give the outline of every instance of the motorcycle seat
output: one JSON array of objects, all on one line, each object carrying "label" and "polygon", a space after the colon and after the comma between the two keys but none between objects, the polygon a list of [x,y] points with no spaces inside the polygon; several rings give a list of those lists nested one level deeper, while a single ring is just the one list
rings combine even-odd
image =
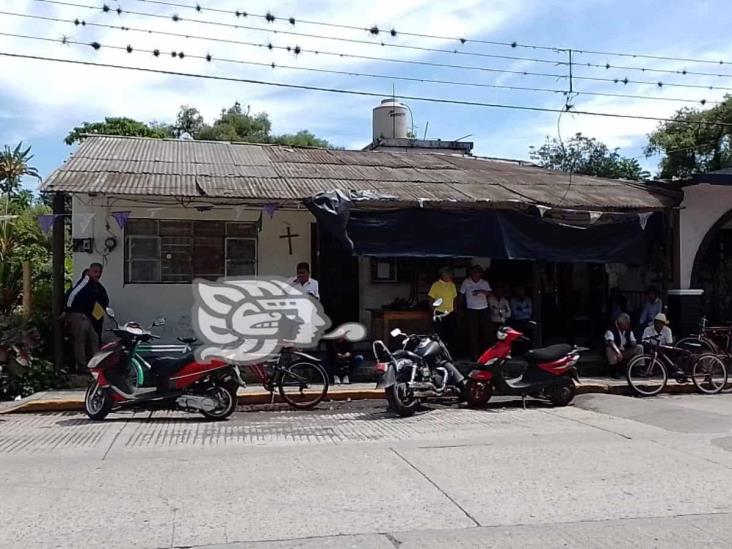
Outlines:
[{"label": "motorcycle seat", "polygon": [[176,373],[188,364],[195,361],[193,353],[188,353],[180,357],[161,357],[154,360],[151,365],[151,369],[154,374],[161,377],[169,377]]},{"label": "motorcycle seat", "polygon": [[566,344],[557,344],[546,347],[530,350],[523,356],[527,362],[538,363],[552,362],[558,360],[567,355],[573,350],[573,346]]}]

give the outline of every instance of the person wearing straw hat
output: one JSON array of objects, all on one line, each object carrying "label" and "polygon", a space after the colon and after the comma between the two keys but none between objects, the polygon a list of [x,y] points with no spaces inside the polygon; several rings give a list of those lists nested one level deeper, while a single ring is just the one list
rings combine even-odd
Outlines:
[{"label": "person wearing straw hat", "polygon": [[652,325],[647,326],[643,332],[642,341],[646,344],[651,346],[662,345],[673,345],[673,337],[669,325],[668,319],[664,313],[659,313],[655,315]]}]

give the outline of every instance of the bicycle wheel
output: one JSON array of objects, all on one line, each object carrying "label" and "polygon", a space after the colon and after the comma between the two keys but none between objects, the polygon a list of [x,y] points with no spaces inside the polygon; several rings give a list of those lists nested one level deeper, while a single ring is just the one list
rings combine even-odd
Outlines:
[{"label": "bicycle wheel", "polygon": [[697,354],[713,352],[714,350],[713,346],[705,339],[701,339],[698,337],[686,337],[677,341],[673,346],[689,351],[693,354]]},{"label": "bicycle wheel", "polygon": [[709,353],[701,354],[694,363],[692,369],[692,380],[697,389],[704,394],[714,394],[718,393],[724,389],[726,385],[728,375],[726,366],[724,362],[719,356]]},{"label": "bicycle wheel", "polygon": [[630,361],[627,367],[626,375],[628,383],[632,390],[639,396],[654,396],[661,392],[665,387],[668,379],[668,375],[665,366],[653,355],[644,354],[636,357]]},{"label": "bicycle wheel", "polygon": [[320,403],[327,394],[328,386],[328,376],[322,366],[309,362],[297,362],[286,366],[280,373],[277,384],[281,397],[291,406],[298,409],[310,409]]}]

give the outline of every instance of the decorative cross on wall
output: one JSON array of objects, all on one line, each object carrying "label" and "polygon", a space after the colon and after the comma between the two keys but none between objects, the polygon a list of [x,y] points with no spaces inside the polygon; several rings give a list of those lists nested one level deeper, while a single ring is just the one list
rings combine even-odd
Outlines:
[{"label": "decorative cross on wall", "polygon": [[292,241],[292,237],[293,238],[301,236],[298,234],[292,233],[290,229],[290,226],[287,226],[286,230],[286,234],[278,236],[280,237],[278,238],[287,238],[288,240],[289,255],[293,255]]}]

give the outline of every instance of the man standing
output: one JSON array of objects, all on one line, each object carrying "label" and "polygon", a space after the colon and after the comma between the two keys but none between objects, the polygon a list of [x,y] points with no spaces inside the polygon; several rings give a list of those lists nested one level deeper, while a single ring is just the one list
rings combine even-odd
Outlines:
[{"label": "man standing", "polygon": [[309,264],[305,262],[302,262],[297,265],[297,276],[290,280],[291,285],[301,288],[306,293],[314,297],[319,300],[320,299],[318,282],[314,279],[310,277],[310,269]]},{"label": "man standing", "polygon": [[639,320],[640,329],[644,329],[649,326],[651,322],[655,320],[656,316],[662,313],[663,305],[655,287],[649,287],[647,291],[647,300],[641,313]]},{"label": "man standing", "polygon": [[98,351],[101,339],[101,332],[106,308],[109,304],[109,300],[106,290],[100,282],[103,270],[101,263],[92,263],[77,283],[69,292],[66,299],[65,308],[67,322],[73,338],[75,365],[78,373],[86,373],[88,360]]},{"label": "man standing", "polygon": [[482,278],[483,270],[480,266],[476,265],[470,268],[469,277],[464,280],[460,289],[460,293],[463,297],[466,309],[465,318],[467,327],[468,349],[472,360],[477,360],[486,349],[488,340],[488,334],[490,327],[490,320],[488,306],[488,297],[491,293],[491,288],[488,282]]},{"label": "man standing", "polygon": [[[428,293],[428,297],[430,305],[437,313],[449,313],[440,322],[438,331],[441,338],[445,343],[449,349],[453,349],[454,337],[454,317],[455,301],[458,295],[456,287],[453,281],[453,273],[449,268],[443,267],[439,272],[440,278],[432,284]],[[437,306],[433,305],[439,298],[442,302]]]},{"label": "man standing", "polygon": [[637,344],[636,338],[631,329],[631,324],[629,315],[622,313],[605,334],[607,360],[611,368],[611,376],[617,380],[620,376],[620,369],[626,366],[631,359],[643,352],[642,346]]},{"label": "man standing", "polygon": [[516,294],[510,299],[511,315],[511,325],[523,333],[526,331],[528,323],[532,318],[532,300],[526,294],[525,288],[522,286],[516,287]]},{"label": "man standing", "polygon": [[505,324],[507,320],[511,317],[511,310],[509,302],[503,295],[503,287],[496,287],[488,299],[488,303],[490,311],[490,322],[489,343],[494,344],[497,340],[497,332],[499,327]]}]

